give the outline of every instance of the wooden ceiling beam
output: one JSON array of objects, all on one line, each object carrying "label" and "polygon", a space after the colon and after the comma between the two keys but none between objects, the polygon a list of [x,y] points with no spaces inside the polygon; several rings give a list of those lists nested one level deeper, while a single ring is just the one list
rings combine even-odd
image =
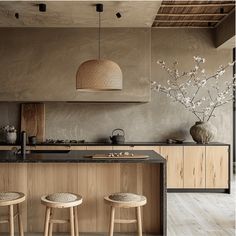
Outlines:
[{"label": "wooden ceiling beam", "polygon": [[158,13],[157,16],[224,16],[228,15],[228,13]]},{"label": "wooden ceiling beam", "polygon": [[207,26],[188,26],[184,25],[182,26],[152,26],[152,28],[214,28],[214,26],[209,26],[211,27]]},{"label": "wooden ceiling beam", "polygon": [[234,8],[227,14],[228,15],[224,17],[214,26],[216,27],[223,21],[231,14],[235,11],[235,8]]},{"label": "wooden ceiling beam", "polygon": [[211,22],[213,23],[217,23],[221,20],[209,20],[211,19],[207,20],[194,20],[188,19],[190,20],[156,20],[153,22],[158,23],[169,23],[167,22],[172,23],[207,23]]},{"label": "wooden ceiling beam", "polygon": [[159,7],[164,8],[164,7],[167,8],[181,7],[185,7],[183,8],[188,7],[224,7],[235,6],[235,3],[210,3],[208,4],[163,4]]}]

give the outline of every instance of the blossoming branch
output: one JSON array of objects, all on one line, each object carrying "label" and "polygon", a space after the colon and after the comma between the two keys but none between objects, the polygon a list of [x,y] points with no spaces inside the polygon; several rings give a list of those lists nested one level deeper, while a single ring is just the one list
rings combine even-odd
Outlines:
[{"label": "blossoming branch", "polygon": [[[177,102],[184,106],[187,110],[193,113],[198,119],[198,120],[203,122],[208,121],[215,115],[215,109],[223,105],[228,103],[234,99],[233,92],[236,86],[236,74],[231,81],[225,81],[223,84],[222,77],[228,68],[233,66],[236,62],[229,63],[225,66],[220,66],[214,74],[207,77],[206,70],[202,67],[206,60],[203,58],[198,56],[194,56],[194,68],[189,71],[180,72],[177,67],[178,63],[174,62],[172,68],[168,67],[164,61],[156,61],[167,73],[169,77],[166,87],[160,84],[153,80],[151,84],[153,90],[163,93],[170,97],[173,102]],[[207,90],[203,93],[207,95],[201,96],[203,90]]]}]

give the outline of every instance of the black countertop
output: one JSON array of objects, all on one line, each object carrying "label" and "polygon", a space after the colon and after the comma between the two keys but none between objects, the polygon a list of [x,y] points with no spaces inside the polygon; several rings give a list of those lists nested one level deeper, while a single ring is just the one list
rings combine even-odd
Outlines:
[{"label": "black countertop", "polygon": [[[23,160],[19,154],[15,154],[11,151],[0,151],[0,163],[164,163],[166,162],[164,158],[156,152],[148,150],[147,151],[143,150],[133,151],[131,153],[143,155],[148,155],[149,157],[145,159],[126,159],[122,158],[100,159],[95,159],[91,158],[92,155],[97,154],[104,154],[112,152],[108,150],[94,150],[92,151],[71,151],[67,153],[36,153],[26,154],[26,158]],[[126,151],[119,150],[119,152],[124,152]]]}]

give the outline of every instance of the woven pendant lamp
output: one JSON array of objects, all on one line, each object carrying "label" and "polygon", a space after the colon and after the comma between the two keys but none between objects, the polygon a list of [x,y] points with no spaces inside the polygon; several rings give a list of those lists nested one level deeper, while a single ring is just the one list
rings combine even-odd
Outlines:
[{"label": "woven pendant lamp", "polygon": [[105,91],[122,90],[122,72],[118,64],[110,60],[100,59],[100,38],[101,20],[100,13],[103,12],[103,4],[96,4],[96,11],[99,12],[99,35],[98,50],[99,52],[98,59],[90,60],[83,62],[79,67],[76,76],[76,89],[86,91]]}]

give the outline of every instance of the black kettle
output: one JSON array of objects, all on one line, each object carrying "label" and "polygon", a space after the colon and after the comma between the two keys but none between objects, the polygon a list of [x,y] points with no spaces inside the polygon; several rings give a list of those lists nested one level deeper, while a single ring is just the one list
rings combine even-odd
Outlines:
[{"label": "black kettle", "polygon": [[125,133],[123,129],[121,129],[117,128],[119,129],[114,129],[112,132],[112,137],[111,135],[110,139],[112,142],[112,144],[124,144],[125,142]]}]

